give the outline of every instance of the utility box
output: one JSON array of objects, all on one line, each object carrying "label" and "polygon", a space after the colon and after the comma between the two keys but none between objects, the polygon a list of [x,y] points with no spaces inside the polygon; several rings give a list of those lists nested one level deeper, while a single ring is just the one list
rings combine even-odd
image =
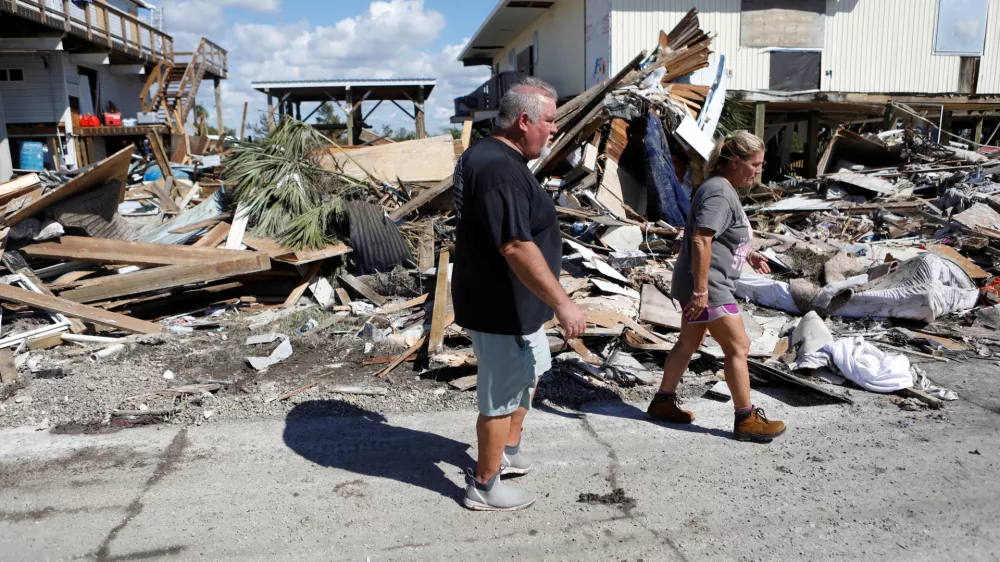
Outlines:
[{"label": "utility box", "polygon": [[155,112],[137,112],[137,121],[139,125],[150,125],[159,124],[160,122],[158,114]]}]

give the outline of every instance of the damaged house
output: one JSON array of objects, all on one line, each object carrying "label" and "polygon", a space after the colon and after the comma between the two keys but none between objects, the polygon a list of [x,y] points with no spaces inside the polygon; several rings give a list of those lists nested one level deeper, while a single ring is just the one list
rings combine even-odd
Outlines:
[{"label": "damaged house", "polygon": [[967,149],[980,148],[1000,122],[1000,0],[722,0],[566,0],[532,1],[501,0],[469,41],[458,58],[467,66],[489,66],[492,77],[475,91],[455,100],[454,123],[495,117],[500,98],[522,75],[536,76],[553,84],[566,100],[617,74],[639,51],[657,43],[660,32],[674,27],[694,7],[704,28],[713,38],[710,66],[693,74],[688,81],[721,110],[724,99],[744,102],[745,111],[752,114],[754,132],[769,142],[767,178],[791,171],[805,177],[816,177],[823,143],[840,124],[868,122],[886,129],[899,122],[916,121],[946,144],[951,133],[962,137]]},{"label": "damaged house", "polygon": [[178,131],[188,121],[195,106],[195,98],[204,79],[213,79],[219,97],[219,81],[227,77],[227,52],[204,38],[192,52],[176,52],[172,36],[163,30],[160,12],[142,0],[96,0],[92,1],[20,0],[0,3],[0,136],[0,180],[10,179],[13,170],[34,170],[79,167],[98,162],[151,133],[161,135]]}]

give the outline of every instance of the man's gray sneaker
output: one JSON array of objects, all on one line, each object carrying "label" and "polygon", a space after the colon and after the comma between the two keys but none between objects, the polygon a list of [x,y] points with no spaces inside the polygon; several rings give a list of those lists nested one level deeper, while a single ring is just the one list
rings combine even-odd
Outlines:
[{"label": "man's gray sneaker", "polygon": [[504,484],[500,478],[499,472],[490,479],[485,485],[476,481],[472,469],[467,469],[467,489],[463,502],[464,506],[472,510],[485,511],[514,511],[528,508],[535,502],[536,496],[533,492]]},{"label": "man's gray sneaker", "polygon": [[533,468],[534,464],[532,459],[527,455],[519,451],[519,445],[515,446],[506,446],[501,461],[501,476],[516,476],[528,474]]}]

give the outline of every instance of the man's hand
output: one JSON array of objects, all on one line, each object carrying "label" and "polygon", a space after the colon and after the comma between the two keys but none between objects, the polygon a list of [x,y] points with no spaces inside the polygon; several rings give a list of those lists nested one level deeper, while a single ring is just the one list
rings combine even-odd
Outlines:
[{"label": "man's hand", "polygon": [[747,258],[748,263],[751,265],[752,269],[758,273],[765,274],[771,273],[771,271],[767,258],[759,252],[751,252]]},{"label": "man's hand", "polygon": [[575,339],[582,336],[586,328],[586,320],[583,312],[573,301],[567,300],[565,304],[555,309],[555,313],[558,320],[564,331],[566,339]]}]

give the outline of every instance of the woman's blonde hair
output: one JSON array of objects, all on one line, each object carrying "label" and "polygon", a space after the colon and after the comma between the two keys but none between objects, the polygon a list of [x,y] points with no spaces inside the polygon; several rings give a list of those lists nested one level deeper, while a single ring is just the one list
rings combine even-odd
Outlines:
[{"label": "woman's blonde hair", "polygon": [[725,162],[737,159],[748,160],[754,153],[765,151],[765,144],[760,138],[746,131],[739,130],[717,143],[704,167],[704,177],[706,178],[719,173]]}]

